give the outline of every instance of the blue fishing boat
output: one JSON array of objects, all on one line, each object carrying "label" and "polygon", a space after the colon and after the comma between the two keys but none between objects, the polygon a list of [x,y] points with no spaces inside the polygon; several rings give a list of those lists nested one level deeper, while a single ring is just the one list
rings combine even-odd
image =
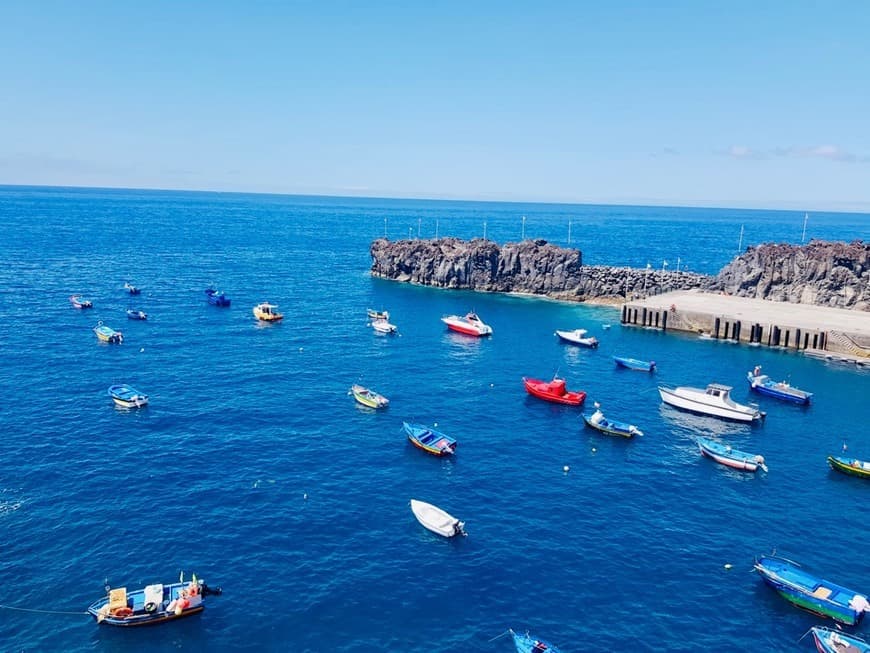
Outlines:
[{"label": "blue fishing boat", "polygon": [[787,381],[775,382],[767,375],[761,373],[761,366],[756,366],[754,370],[747,373],[747,379],[752,390],[760,394],[801,405],[805,405],[809,404],[813,393],[802,390],[792,386]]},{"label": "blue fishing boat", "polygon": [[403,422],[404,429],[407,434],[409,439],[414,445],[430,454],[438,456],[446,456],[454,453],[458,443],[454,438],[435,430],[420,424],[414,424]]},{"label": "blue fishing boat", "polygon": [[206,288],[205,293],[209,304],[222,307],[229,307],[232,301],[226,296],[224,292],[215,290],[214,288]]},{"label": "blue fishing boat", "polygon": [[148,399],[147,395],[126,384],[117,384],[109,387],[107,392],[112,398],[115,404],[124,408],[138,408],[147,405]]},{"label": "blue fishing boat", "polygon": [[754,567],[762,576],[766,583],[772,587],[784,598],[795,605],[823,617],[829,617],[840,623],[848,625],[856,625],[870,608],[870,603],[865,595],[827,581],[807,572],[798,563],[776,556],[762,556],[755,561]]},{"label": "blue fishing boat", "polygon": [[137,320],[147,320],[147,314],[143,311],[130,309],[126,311],[128,319]]},{"label": "blue fishing boat", "polygon": [[825,627],[812,627],[810,631],[813,636],[814,642],[819,653],[870,653],[870,643],[856,636]]},{"label": "blue fishing boat", "polygon": [[697,441],[701,454],[712,459],[717,463],[737,469],[745,471],[755,472],[760,467],[766,472],[768,471],[763,456],[744,452],[733,449],[731,446],[706,438],[698,437]]},{"label": "blue fishing boat", "polygon": [[655,361],[647,361],[628,357],[612,356],[617,366],[620,367],[638,371],[653,372],[656,367]]},{"label": "blue fishing boat", "polygon": [[87,611],[94,617],[97,623],[123,627],[149,625],[185,617],[201,612],[204,608],[204,597],[208,595],[221,595],[221,588],[211,588],[194,576],[189,583],[154,584],[129,593],[125,588],[110,589],[107,595],[89,606]]},{"label": "blue fishing boat", "polygon": [[600,409],[600,404],[596,402],[594,403],[596,410],[592,415],[588,416],[584,414],[583,419],[586,425],[601,432],[606,434],[630,438],[634,436],[642,436],[643,432],[636,426],[629,423],[606,419]]},{"label": "blue fishing boat", "polygon": [[93,330],[100,341],[109,343],[118,344],[123,343],[123,334],[103,324],[101,320]]},{"label": "blue fishing boat", "polygon": [[522,634],[509,630],[513,638],[517,653],[561,653],[558,648],[546,641],[532,636],[528,633]]}]

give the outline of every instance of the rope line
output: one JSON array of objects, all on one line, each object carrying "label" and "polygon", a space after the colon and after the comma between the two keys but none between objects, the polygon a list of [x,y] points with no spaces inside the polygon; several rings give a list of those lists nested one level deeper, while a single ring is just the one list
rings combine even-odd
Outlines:
[{"label": "rope line", "polygon": [[5,609],[26,612],[48,614],[71,615],[88,615],[88,611],[80,612],[47,610],[39,609],[26,608],[4,605],[0,605],[0,609]]}]

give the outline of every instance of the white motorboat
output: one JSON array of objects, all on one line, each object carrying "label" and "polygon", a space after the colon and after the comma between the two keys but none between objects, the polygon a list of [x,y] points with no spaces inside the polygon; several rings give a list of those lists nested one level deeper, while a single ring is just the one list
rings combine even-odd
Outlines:
[{"label": "white motorboat", "polygon": [[599,343],[595,337],[587,335],[587,330],[583,329],[577,329],[570,331],[556,330],[555,333],[560,339],[569,343],[592,348],[596,348]]},{"label": "white motorboat", "polygon": [[458,535],[467,535],[463,529],[464,523],[438,507],[428,503],[414,499],[410,499],[410,504],[413,513],[422,526],[433,532],[445,537],[452,537]]},{"label": "white motorboat", "polygon": [[386,334],[393,333],[397,331],[397,326],[389,322],[385,319],[376,319],[371,322],[372,328],[377,332]]},{"label": "white motorboat", "polygon": [[730,396],[731,387],[715,383],[711,383],[704,389],[688,387],[667,388],[661,385],[658,389],[663,402],[677,408],[696,413],[744,422],[750,422],[763,419],[765,414],[755,406],[738,404]]},{"label": "white motorboat", "polygon": [[477,314],[473,312],[469,312],[463,317],[456,315],[451,315],[440,318],[447,326],[451,330],[463,334],[480,337],[493,334],[492,328],[481,320]]}]

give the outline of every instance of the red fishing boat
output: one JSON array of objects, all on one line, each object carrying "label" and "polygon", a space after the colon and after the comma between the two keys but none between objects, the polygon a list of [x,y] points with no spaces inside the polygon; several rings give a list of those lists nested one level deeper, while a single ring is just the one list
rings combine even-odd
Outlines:
[{"label": "red fishing boat", "polygon": [[527,392],[532,395],[541,399],[557,403],[568,405],[579,406],[584,402],[587,394],[583,391],[568,391],[566,388],[566,381],[555,376],[551,382],[523,377],[523,381]]}]

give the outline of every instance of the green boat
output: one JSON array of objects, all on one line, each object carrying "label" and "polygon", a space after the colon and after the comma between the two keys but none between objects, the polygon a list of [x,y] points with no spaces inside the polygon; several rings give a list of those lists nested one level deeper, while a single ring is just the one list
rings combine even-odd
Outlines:
[{"label": "green boat", "polygon": [[863,461],[855,459],[848,459],[843,457],[829,456],[827,460],[832,469],[850,475],[866,478],[870,478],[870,462]]}]

